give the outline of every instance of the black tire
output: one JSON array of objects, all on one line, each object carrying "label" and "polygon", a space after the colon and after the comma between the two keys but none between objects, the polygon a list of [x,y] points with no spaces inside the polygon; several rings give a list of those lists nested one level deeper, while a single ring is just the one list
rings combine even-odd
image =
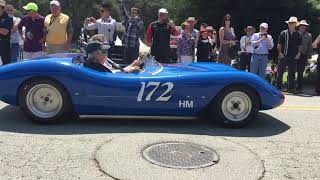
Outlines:
[{"label": "black tire", "polygon": [[[244,86],[236,85],[237,86],[232,86],[228,87],[218,94],[210,108],[209,112],[210,112],[212,117],[216,117],[216,120],[220,123],[229,128],[241,128],[245,126],[250,122],[256,118],[259,110],[260,108],[260,99],[258,95],[252,90],[251,89]],[[243,116],[244,119],[238,118],[240,119],[236,121],[232,119],[231,119],[226,116],[224,112],[228,112],[226,114],[232,114],[227,110],[224,111],[223,109],[226,109],[227,105],[223,106],[223,102],[228,102],[226,98],[229,98],[233,93],[237,93],[239,92],[244,94],[247,95],[243,97],[248,97],[244,99],[250,99],[247,101],[249,104],[249,100],[251,104],[251,109],[244,112],[246,112]],[[230,107],[234,108],[237,103]],[[236,119],[236,117],[233,118]],[[242,103],[245,104],[247,103]]]},{"label": "black tire", "polygon": [[[46,124],[54,124],[60,122],[69,118],[72,116],[73,112],[72,104],[68,93],[64,87],[59,83],[53,80],[49,79],[32,79],[32,80],[25,82],[22,86],[19,91],[19,103],[20,107],[27,117],[31,119],[33,121],[37,123]],[[33,109],[38,109],[34,106],[30,105],[30,98],[28,101],[28,97],[35,97],[36,95],[31,96],[29,93],[32,93],[34,89],[38,87],[39,86],[49,87],[53,87],[52,89],[57,90],[53,92],[60,96],[56,96],[57,98],[52,97],[52,102],[50,102],[50,103],[55,102],[59,100],[62,98],[59,104],[54,113],[52,113],[52,116],[45,117],[37,114]],[[43,101],[47,101],[47,97],[46,96]],[[47,103],[49,103],[49,102],[51,98],[49,98]],[[40,103],[34,103],[37,104],[42,104]],[[42,100],[43,99],[39,99],[39,101]],[[36,108],[31,108],[31,107],[35,107]],[[49,115],[50,111],[47,115]]]}]

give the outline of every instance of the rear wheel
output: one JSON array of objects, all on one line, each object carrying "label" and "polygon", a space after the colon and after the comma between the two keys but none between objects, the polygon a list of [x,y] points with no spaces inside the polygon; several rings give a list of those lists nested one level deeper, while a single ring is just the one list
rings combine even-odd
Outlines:
[{"label": "rear wheel", "polygon": [[216,116],[218,121],[224,125],[228,127],[235,128],[240,128],[246,125],[251,121],[255,119],[258,113],[259,109],[259,97],[251,89],[241,86],[232,86],[222,91],[217,97],[214,104],[211,108],[211,112],[219,116]]},{"label": "rear wheel", "polygon": [[34,121],[40,123],[56,123],[64,119],[70,115],[72,111],[71,104],[69,96],[64,87],[60,84],[52,80],[46,79],[35,79],[37,80],[30,81],[24,84],[20,91],[19,96],[19,101],[21,109],[25,112],[26,115]]}]

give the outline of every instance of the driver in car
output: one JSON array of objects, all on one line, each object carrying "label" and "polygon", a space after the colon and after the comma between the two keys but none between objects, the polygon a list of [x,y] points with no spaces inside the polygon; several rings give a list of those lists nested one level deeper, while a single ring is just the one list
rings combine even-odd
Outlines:
[{"label": "driver in car", "polygon": [[84,66],[99,72],[109,72],[113,73],[124,72],[128,73],[139,72],[141,71],[140,65],[140,61],[136,60],[130,65],[124,68],[117,64],[107,57],[108,55],[108,49],[111,47],[109,46],[97,41],[88,44],[87,47],[88,59],[85,61]]}]

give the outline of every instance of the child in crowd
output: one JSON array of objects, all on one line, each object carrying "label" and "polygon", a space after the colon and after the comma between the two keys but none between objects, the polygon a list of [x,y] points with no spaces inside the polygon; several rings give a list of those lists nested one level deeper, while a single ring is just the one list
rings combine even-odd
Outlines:
[{"label": "child in crowd", "polygon": [[210,56],[212,51],[212,47],[209,41],[208,34],[207,30],[205,29],[201,29],[200,32],[201,37],[200,38],[197,45],[197,62],[210,62]]},{"label": "child in crowd", "polygon": [[181,35],[178,40],[177,45],[177,53],[178,63],[192,63],[194,60],[194,54],[195,40],[191,34],[192,30],[190,24],[186,22],[184,22],[181,26],[182,30]]}]

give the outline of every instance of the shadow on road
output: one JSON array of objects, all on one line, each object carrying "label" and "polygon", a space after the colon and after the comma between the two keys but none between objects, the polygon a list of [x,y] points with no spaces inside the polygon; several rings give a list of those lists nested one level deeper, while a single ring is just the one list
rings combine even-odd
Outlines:
[{"label": "shadow on road", "polygon": [[218,136],[241,137],[264,137],[277,135],[285,132],[290,129],[290,126],[267,114],[263,113],[259,113],[258,119],[246,127],[241,129],[227,129],[217,124],[198,120],[189,121],[191,120],[122,120],[109,119],[103,120],[99,119],[86,119],[74,120],[59,124],[53,125],[42,125],[34,124],[23,115],[19,108],[11,106],[7,106],[0,111],[0,131],[7,132],[32,134],[53,135],[70,135],[93,134],[127,133],[165,133],[180,134],[201,135]]}]

